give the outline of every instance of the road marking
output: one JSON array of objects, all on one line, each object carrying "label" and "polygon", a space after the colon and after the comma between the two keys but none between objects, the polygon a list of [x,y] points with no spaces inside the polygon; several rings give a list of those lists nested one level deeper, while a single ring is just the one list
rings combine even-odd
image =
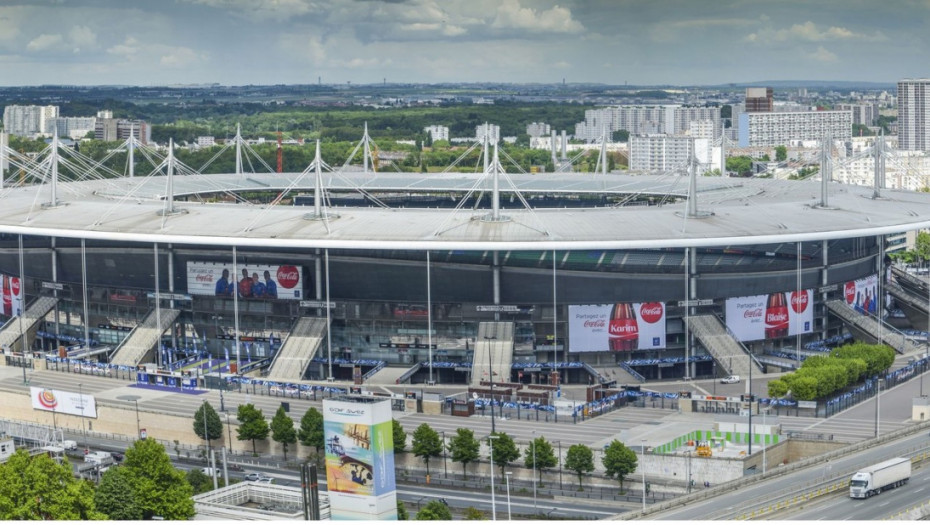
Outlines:
[{"label": "road marking", "polygon": [[889,501],[886,501],[886,502],[879,505],[881,507],[883,507],[891,503],[890,499]]},{"label": "road marking", "polygon": [[915,493],[919,492],[925,489],[927,487],[921,487],[911,492]]}]

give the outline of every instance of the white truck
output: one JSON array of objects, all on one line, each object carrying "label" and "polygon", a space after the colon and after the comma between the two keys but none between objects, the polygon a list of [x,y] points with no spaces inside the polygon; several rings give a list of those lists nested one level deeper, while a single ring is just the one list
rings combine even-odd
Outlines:
[{"label": "white truck", "polygon": [[906,483],[911,475],[911,460],[907,458],[893,458],[858,471],[852,477],[850,483],[850,498],[863,499],[880,493],[885,489],[895,488]]}]

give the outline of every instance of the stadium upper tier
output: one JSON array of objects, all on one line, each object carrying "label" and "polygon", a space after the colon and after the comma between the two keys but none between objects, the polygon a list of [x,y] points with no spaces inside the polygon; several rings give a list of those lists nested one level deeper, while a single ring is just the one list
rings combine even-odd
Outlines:
[{"label": "stadium upper tier", "polygon": [[[51,205],[51,184],[8,187],[0,192],[0,233],[62,237],[227,246],[369,249],[528,250],[631,249],[758,244],[832,239],[887,234],[930,227],[930,193],[881,189],[881,198],[873,198],[873,188],[829,183],[829,208],[821,208],[821,182],[697,177],[697,216],[688,216],[688,177],[562,173],[542,175],[507,174],[500,182],[500,216],[507,220],[492,221],[489,209],[325,207],[326,221],[313,218],[313,207],[214,201],[257,192],[269,194],[287,190],[289,195],[314,193],[314,174],[280,173],[172,176],[175,213],[165,213],[168,177],[157,176],[60,182],[56,185],[57,205]],[[327,192],[346,193],[362,190],[372,196],[404,193],[441,194],[457,199],[469,192],[492,194],[492,178],[480,173],[419,174],[325,173],[321,184]],[[653,196],[652,205],[579,208],[525,208],[520,200],[538,194],[582,198],[586,195],[634,196],[640,205]]]}]

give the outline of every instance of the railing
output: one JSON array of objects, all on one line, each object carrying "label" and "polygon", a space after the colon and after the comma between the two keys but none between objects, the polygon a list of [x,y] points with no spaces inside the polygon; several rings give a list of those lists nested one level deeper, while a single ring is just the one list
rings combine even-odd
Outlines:
[{"label": "railing", "polygon": [[382,362],[369,371],[362,375],[362,381],[367,381],[372,377],[379,371],[383,369],[387,365],[387,361],[380,361]]},{"label": "railing", "polygon": [[726,332],[746,354],[750,356],[751,360],[755,362],[759,369],[764,373],[766,372],[765,366],[758,359],[736,336],[729,328],[721,317],[720,314],[715,312],[714,315],[726,331]]},{"label": "railing", "polygon": [[625,362],[621,361],[617,364],[635,378],[641,382],[645,382],[646,381],[645,377],[640,374]]},{"label": "railing", "polygon": [[587,363],[583,363],[583,368],[592,376],[596,378],[599,383],[604,384],[612,382],[612,380],[608,379],[603,376],[595,369]]},{"label": "railing", "polygon": [[417,361],[410,369],[405,372],[396,380],[396,384],[402,384],[406,382],[418,371],[422,368],[422,364]]}]

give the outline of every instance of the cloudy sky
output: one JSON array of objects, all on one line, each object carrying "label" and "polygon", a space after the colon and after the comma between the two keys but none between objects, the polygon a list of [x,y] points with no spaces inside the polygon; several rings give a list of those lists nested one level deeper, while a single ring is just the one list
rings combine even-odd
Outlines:
[{"label": "cloudy sky", "polygon": [[709,84],[771,80],[846,80],[894,82],[903,77],[930,77],[930,0],[491,0],[0,0],[0,85],[75,84],[161,85],[217,82],[227,84],[315,83],[320,76],[324,83],[434,82],[595,82],[611,84]]}]

